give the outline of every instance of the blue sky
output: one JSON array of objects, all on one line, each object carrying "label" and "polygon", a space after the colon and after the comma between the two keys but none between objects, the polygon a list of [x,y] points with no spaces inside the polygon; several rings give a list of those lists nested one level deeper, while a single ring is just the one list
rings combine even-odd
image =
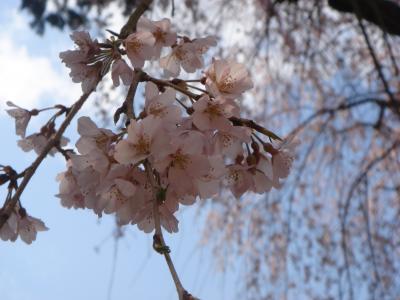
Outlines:
[{"label": "blue sky", "polygon": [[[90,211],[64,209],[54,195],[58,193],[58,185],[54,176],[65,169],[65,162],[60,155],[45,161],[24,193],[21,201],[31,215],[42,219],[51,230],[39,234],[37,240],[31,245],[27,245],[20,241],[14,243],[0,242],[0,294],[2,300],[69,300],[106,299],[114,260],[115,241],[112,237],[114,222],[110,216],[100,220]],[[17,10],[20,1],[7,1],[0,1],[0,66],[0,123],[2,146],[0,150],[0,164],[10,164],[20,172],[34,160],[35,154],[25,153],[17,147],[13,121],[4,111],[6,101],[11,101],[25,108],[38,108],[57,103],[70,104],[80,96],[80,86],[71,83],[68,72],[58,59],[58,53],[72,47],[68,33],[50,30],[42,37],[36,35],[27,25],[30,17]],[[180,232],[172,236],[166,235],[177,268],[185,287],[196,296],[202,299],[234,299],[235,286],[238,282],[234,270],[224,274],[218,271],[209,249],[200,247],[199,242],[203,224],[200,217],[196,217],[197,207],[186,207],[179,213],[180,225]],[[111,299],[176,299],[175,289],[162,256],[155,254],[151,247],[152,235],[146,235],[131,226],[125,233],[124,239],[119,240],[113,289]],[[73,144],[77,139],[75,121],[67,133]],[[32,133],[40,128],[40,118],[31,122],[28,133]],[[90,114],[90,102],[83,110],[82,114]],[[5,196],[5,188],[1,187],[0,194],[2,200]]]}]

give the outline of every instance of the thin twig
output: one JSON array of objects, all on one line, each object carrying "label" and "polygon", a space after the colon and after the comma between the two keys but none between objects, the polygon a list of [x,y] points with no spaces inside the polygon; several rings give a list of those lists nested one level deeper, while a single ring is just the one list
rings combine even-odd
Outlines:
[{"label": "thin twig", "polygon": [[[373,282],[374,287],[378,286],[376,285],[381,285],[381,277],[378,268],[376,259],[375,250],[373,244],[370,221],[369,210],[369,195],[368,190],[369,192],[368,181],[366,177],[365,180],[365,200],[363,204],[361,206],[364,218],[365,224],[365,228],[367,236],[368,248],[369,246],[374,276],[374,284]],[[375,298],[375,288],[374,289],[372,293],[373,298]]]},{"label": "thin twig", "polygon": [[145,81],[150,81],[158,85],[164,86],[168,86],[173,88],[178,91],[193,99],[197,100],[202,96],[193,93],[169,81],[165,80],[163,80],[152,77],[146,73],[143,72],[142,80]]},{"label": "thin twig", "polygon": [[171,0],[171,16],[174,17],[175,13],[175,4],[174,0]]},{"label": "thin twig", "polygon": [[281,138],[274,133],[265,128],[260,125],[256,123],[252,120],[243,118],[234,117],[230,117],[229,119],[233,124],[235,126],[245,126],[255,130],[273,139],[279,140],[283,140]]}]

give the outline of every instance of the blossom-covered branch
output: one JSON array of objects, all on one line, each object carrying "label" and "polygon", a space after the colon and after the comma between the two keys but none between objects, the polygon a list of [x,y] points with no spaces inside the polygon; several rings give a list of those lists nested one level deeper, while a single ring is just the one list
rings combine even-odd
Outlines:
[{"label": "blossom-covered branch", "polygon": [[[101,218],[105,214],[114,214],[120,227],[131,223],[146,233],[154,232],[154,249],[164,255],[180,299],[194,299],[183,287],[173,263],[163,236],[162,227],[170,233],[179,231],[176,213],[181,205],[190,205],[229,192],[238,199],[247,192],[262,194],[271,190],[281,188],[282,180],[288,177],[295,156],[294,151],[298,141],[293,137],[282,140],[278,135],[253,121],[241,117],[241,101],[244,93],[254,86],[246,65],[222,58],[214,58],[206,65],[208,49],[217,45],[217,39],[212,36],[193,38],[176,34],[169,19],[152,21],[141,15],[152,1],[143,1],[119,35],[113,36],[101,42],[92,39],[87,32],[75,32],[70,36],[78,48],[60,53],[60,58],[71,71],[70,75],[73,81],[81,84],[84,95],[71,109],[67,110],[67,116],[60,128],[47,143],[38,158],[26,173],[15,194],[6,201],[6,213],[11,212],[18,203],[20,195],[41,162],[53,148],[61,150],[67,160],[67,169],[56,177],[60,185],[58,196],[63,207],[79,209],[90,209]],[[110,72],[114,86],[124,85],[129,87],[126,97],[114,114],[115,122],[123,113],[127,120],[124,128],[113,130],[98,127],[88,116],[78,118],[78,131],[80,138],[76,143],[77,153],[62,151],[60,143],[62,135],[72,119],[101,79]],[[148,61],[155,61],[164,72],[164,78],[156,78],[143,71]],[[134,109],[134,100],[142,82],[144,83],[144,109],[136,115]],[[0,236],[13,231],[12,219],[8,217],[7,226],[0,229]],[[183,79],[176,76],[200,72],[199,79]],[[46,127],[46,132],[54,132],[54,119]],[[36,230],[45,230],[44,224],[36,221]]]}]

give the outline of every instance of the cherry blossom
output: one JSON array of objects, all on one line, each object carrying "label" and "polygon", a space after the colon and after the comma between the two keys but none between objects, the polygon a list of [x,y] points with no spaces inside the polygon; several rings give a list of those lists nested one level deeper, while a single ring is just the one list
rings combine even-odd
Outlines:
[{"label": "cherry blossom", "polygon": [[155,42],[153,47],[154,57],[156,59],[160,57],[162,47],[172,46],[176,41],[177,37],[176,33],[170,30],[171,26],[170,20],[165,18],[159,21],[152,21],[147,18],[143,16],[139,20],[137,26],[137,31],[139,32],[143,31],[144,32],[151,32],[155,38]]},{"label": "cherry blossom", "polygon": [[220,153],[227,156],[231,158],[235,158],[239,155],[243,155],[243,143],[250,143],[251,129],[236,126],[232,126],[226,131],[220,130],[216,132],[213,138],[214,152],[216,153]]},{"label": "cherry blossom", "polygon": [[101,71],[102,63],[96,60],[96,56],[100,54],[100,48],[96,40],[93,41],[88,33],[83,31],[78,31],[71,34],[71,39],[77,44],[78,48],[77,50],[69,50],[60,53],[60,57],[67,67],[71,69],[70,75],[74,83],[82,83],[82,89],[85,94],[96,87]]},{"label": "cherry blossom", "polygon": [[177,123],[181,118],[182,111],[179,107],[174,104],[176,98],[176,94],[175,90],[171,88],[167,88],[164,92],[160,94],[156,85],[151,82],[147,82],[145,89],[145,99],[146,97],[145,105],[145,109],[147,116],[151,116],[160,119],[164,122],[169,123]]},{"label": "cherry blossom", "polygon": [[[193,80],[205,83],[207,91],[196,88],[195,94],[190,90],[195,88],[182,79],[166,80],[153,78],[142,70],[146,60],[159,59],[163,47],[171,47],[171,53],[160,59],[159,63],[167,76],[178,76],[182,68],[189,74],[205,67],[203,57],[209,48],[216,45],[216,37],[207,37],[195,39],[179,36],[173,31],[169,20],[152,21],[142,16],[137,25],[137,30],[123,40],[112,38],[103,43],[92,40],[87,32],[77,32],[71,35],[78,48],[60,53],[62,60],[71,71],[72,81],[81,83],[84,93],[89,93],[95,88],[99,79],[111,69],[111,76],[114,86],[137,84],[134,91],[145,80],[143,110],[138,116],[125,110],[127,102],[120,109],[128,118],[126,125],[115,132],[98,126],[88,116],[78,118],[78,132],[80,136],[75,145],[77,152],[61,150],[69,141],[65,138],[61,138],[58,145],[49,152],[52,156],[58,151],[62,152],[67,161],[66,170],[58,175],[59,187],[58,197],[63,207],[92,210],[99,218],[106,214],[114,214],[119,226],[131,224],[148,234],[161,226],[170,233],[178,231],[178,220],[175,215],[181,205],[190,205],[219,195],[229,188],[235,198],[239,198],[247,192],[262,193],[281,186],[280,180],[288,176],[294,157],[294,149],[297,144],[291,138],[277,145],[263,143],[261,139],[255,140],[257,128],[240,116],[241,108],[237,98],[253,85],[244,65],[228,60],[214,60],[204,73],[205,80]],[[28,111],[10,102],[8,113],[16,120],[16,131],[22,138],[17,144],[25,151],[34,151],[40,154],[56,132],[55,119],[62,113],[57,113],[39,132],[25,137],[26,128],[32,115],[37,115],[37,110]],[[29,243],[35,240],[37,231],[48,230],[42,221],[28,215],[22,207],[14,211],[0,230],[0,239],[14,241],[19,235],[24,242]],[[133,74],[138,75],[140,80],[133,82]],[[126,56],[130,61],[134,71],[125,60]],[[183,99],[181,93],[190,99]]]},{"label": "cherry blossom", "polygon": [[18,233],[20,237],[25,243],[30,244],[35,240],[36,240],[37,232],[42,231],[46,231],[49,229],[45,226],[44,222],[39,219],[27,215],[20,217],[18,224]]},{"label": "cherry blossom", "polygon": [[249,172],[252,174],[252,178],[253,182],[251,189],[253,192],[261,194],[271,190],[272,186],[276,188],[280,188],[279,182],[276,182],[273,172],[271,160],[265,156],[260,154],[258,161],[256,165],[249,168]]},{"label": "cherry blossom", "polygon": [[227,98],[232,99],[239,97],[243,92],[253,87],[253,83],[245,66],[242,64],[232,61],[221,59],[223,60],[217,60],[215,59],[210,67],[206,72],[206,87],[214,96],[221,95]]},{"label": "cherry blossom", "polygon": [[74,175],[70,166],[68,170],[57,175],[56,179],[60,182],[59,189],[59,194],[55,195],[61,199],[61,205],[68,208],[72,208],[72,207],[76,209],[85,207],[85,203],[84,199],[85,199],[79,188],[78,184]]},{"label": "cherry blossom", "polygon": [[218,98],[211,100],[208,95],[204,95],[193,105],[194,111],[192,115],[194,125],[201,130],[218,129],[228,131],[232,127],[231,122],[227,119],[233,115],[232,113],[235,108],[234,106],[227,104],[220,98]]},{"label": "cherry blossom", "polygon": [[128,136],[126,140],[122,140],[116,144],[114,157],[118,162],[127,164],[128,163],[135,164],[147,158],[156,151],[162,151],[159,146],[165,138],[162,128],[160,126],[160,122],[153,118],[146,118],[140,121],[131,120],[130,124],[127,129],[128,133]]},{"label": "cherry blossom", "polygon": [[124,41],[124,43],[128,57],[135,68],[143,68],[145,60],[149,60],[153,57],[154,53],[153,47],[156,41],[156,40],[151,32],[143,31],[142,32],[138,32],[130,34]]},{"label": "cherry blossom", "polygon": [[[159,212],[161,224],[169,233],[178,232],[178,224],[179,222],[173,214],[178,208],[176,200],[170,198],[160,205],[159,206]],[[137,215],[137,220],[138,218],[137,224],[138,228],[146,233],[152,232],[155,227],[153,215],[153,202],[150,198],[144,205]]]},{"label": "cherry blossom", "polygon": [[112,77],[113,85],[117,88],[120,84],[120,79],[121,79],[124,85],[130,85],[133,79],[133,71],[127,64],[124,59],[118,59],[113,62],[112,69]]},{"label": "cherry blossom", "polygon": [[132,218],[131,213],[130,202],[135,200],[132,198],[135,194],[136,190],[136,186],[132,183],[126,180],[119,178],[115,178],[113,183],[106,191],[102,193],[100,201],[105,202],[104,213],[112,213],[116,212],[118,219],[120,224],[125,224],[129,223]]},{"label": "cherry blossom", "polygon": [[97,149],[102,150],[105,154],[109,152],[111,144],[115,137],[115,135],[112,131],[107,129],[99,128],[97,126],[90,118],[86,117],[81,117],[78,121],[78,132],[81,136],[76,144],[77,148],[81,154],[88,154]]},{"label": "cherry blossom", "polygon": [[170,146],[168,151],[156,161],[155,166],[158,172],[166,174],[169,183],[172,189],[176,192],[178,196],[187,194],[192,195],[196,195],[198,191],[195,182],[195,180],[207,175],[210,168],[210,164],[207,158],[202,153],[204,142],[200,133],[196,132],[188,132],[181,135],[177,136],[171,140]]},{"label": "cherry blossom", "polygon": [[204,65],[203,56],[208,49],[216,44],[216,41],[214,37],[207,37],[205,38],[199,39],[191,41],[186,41],[182,40],[176,45],[172,46],[172,52],[168,55],[160,59],[160,67],[162,67],[166,76],[171,76],[175,77],[179,75],[181,66],[187,73],[194,73],[197,69],[201,69]]},{"label": "cherry blossom", "polygon": [[276,178],[275,180],[283,179],[288,177],[293,162],[295,157],[295,148],[299,145],[300,141],[292,137],[283,141],[272,155],[272,164],[274,177]]},{"label": "cherry blossom", "polygon": [[20,208],[18,212],[12,212],[7,221],[0,229],[0,238],[5,241],[8,240],[14,241],[17,239],[18,235],[24,243],[31,244],[35,239],[36,241],[37,232],[42,231],[48,230],[43,221],[39,219],[33,217],[26,214],[25,209]]},{"label": "cherry blossom", "polygon": [[[28,152],[33,150],[39,155],[41,154],[45,146],[47,145],[49,139],[50,138],[45,135],[41,133],[36,133],[17,141],[18,145],[23,151]],[[62,137],[60,141],[60,146],[62,147],[67,145],[69,141],[66,137]],[[49,154],[52,156],[59,151],[54,147],[50,150]]]},{"label": "cherry blossom", "polygon": [[35,110],[30,111],[22,108],[16,105],[10,101],[7,101],[7,105],[14,108],[6,110],[9,115],[15,119],[15,122],[16,134],[25,139],[26,129],[31,118],[31,116],[37,115],[39,111]]},{"label": "cherry blossom", "polygon": [[14,241],[17,239],[18,235],[18,217],[16,213],[12,212],[5,223],[4,224],[0,229],[0,238],[4,241]]},{"label": "cherry blossom", "polygon": [[239,198],[253,186],[253,181],[251,175],[248,171],[248,168],[249,167],[237,164],[228,166],[228,171],[226,176],[227,184],[231,191],[233,195],[237,198]]},{"label": "cherry blossom", "polygon": [[208,37],[201,38],[197,38],[191,41],[198,55],[202,55],[206,53],[209,49],[209,48],[213,47],[217,45],[217,38],[214,36],[206,36]]},{"label": "cherry blossom", "polygon": [[210,166],[208,172],[204,175],[196,179],[196,184],[199,192],[199,196],[203,199],[210,198],[216,196],[220,192],[221,188],[221,180],[226,174],[227,170],[224,163],[222,156],[212,156],[208,158]]}]

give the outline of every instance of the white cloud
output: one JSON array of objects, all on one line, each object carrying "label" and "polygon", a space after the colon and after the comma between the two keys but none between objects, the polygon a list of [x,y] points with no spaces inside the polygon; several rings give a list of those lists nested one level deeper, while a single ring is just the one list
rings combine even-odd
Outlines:
[{"label": "white cloud", "polygon": [[51,65],[49,59],[42,57],[36,57],[30,56],[25,46],[18,46],[14,44],[12,40],[0,36],[0,97],[2,105],[7,101],[12,101],[26,107],[30,107],[39,104],[41,98],[50,96],[58,102],[62,103],[69,102],[72,95],[77,96],[75,90],[69,82],[69,78],[64,77],[65,74],[58,74]]},{"label": "white cloud", "polygon": [[[5,27],[0,37],[0,107],[2,111],[6,101],[12,101],[21,106],[29,108],[41,105],[44,101],[54,103],[70,104],[80,96],[80,86],[72,83],[68,75],[67,69],[60,71],[59,65],[52,65],[50,57],[32,55],[29,51],[29,47],[36,47],[39,45],[22,44],[12,37],[17,37],[21,38],[21,34],[34,34],[27,24],[23,24],[19,15],[15,13],[11,12],[7,21],[11,21]],[[43,43],[42,47],[46,47],[46,40],[36,40]],[[69,39],[67,35],[65,39]]]}]

